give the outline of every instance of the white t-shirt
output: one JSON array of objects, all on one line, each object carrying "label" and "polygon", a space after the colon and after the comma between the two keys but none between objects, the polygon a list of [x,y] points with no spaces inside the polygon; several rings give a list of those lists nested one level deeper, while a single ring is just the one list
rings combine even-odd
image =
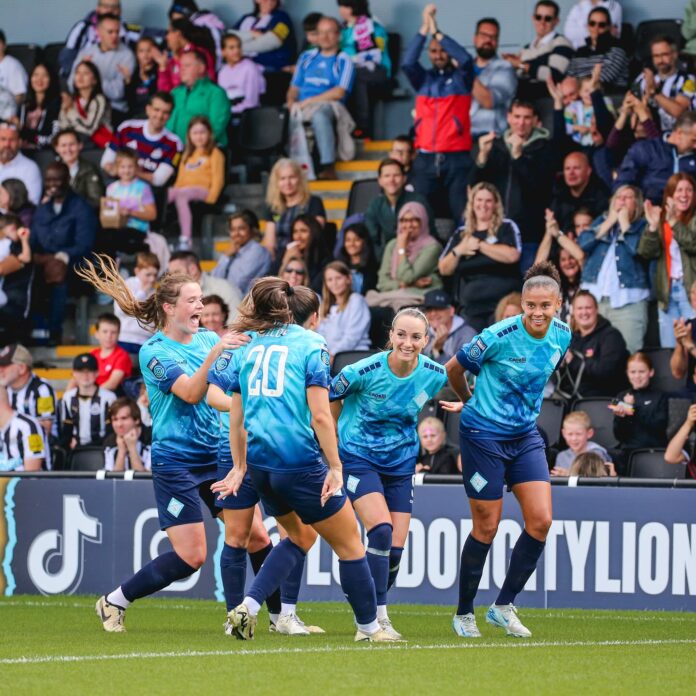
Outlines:
[{"label": "white t-shirt", "polygon": [[[10,254],[10,249],[12,242],[12,240],[8,238],[0,239],[0,261],[6,259]],[[4,277],[0,276],[0,307],[6,306],[7,302],[7,297],[2,289],[4,282]]]},{"label": "white t-shirt", "polygon": [[[155,329],[148,331],[140,327],[136,319],[125,314],[120,308],[116,302],[114,305],[114,312],[121,322],[121,328],[119,336],[119,341],[141,345],[145,343],[153,334]],[[149,298],[154,292],[154,288],[147,292],[143,291],[140,282],[136,276],[128,278],[125,282],[138,301],[143,301]]]},{"label": "white t-shirt", "polygon": [[10,178],[16,178],[23,181],[27,189],[30,201],[36,205],[39,205],[43,186],[41,173],[37,164],[20,152],[11,161],[5,164],[0,163],[0,182]]},{"label": "white t-shirt", "polygon": [[12,56],[6,55],[0,62],[0,86],[5,88],[15,96],[27,93],[28,77],[23,65],[17,59]]}]

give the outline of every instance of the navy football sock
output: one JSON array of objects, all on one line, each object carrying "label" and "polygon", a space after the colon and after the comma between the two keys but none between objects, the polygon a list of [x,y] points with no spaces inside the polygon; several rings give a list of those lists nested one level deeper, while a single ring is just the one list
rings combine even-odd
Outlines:
[{"label": "navy football sock", "polygon": [[[272,548],[256,577],[247,595],[260,604],[269,596],[276,591],[289,575],[296,563],[303,561],[306,555],[304,551],[287,537],[276,546]],[[279,613],[280,605],[277,612],[271,613]]]},{"label": "navy football sock", "polygon": [[374,583],[366,557],[350,561],[339,560],[339,572],[342,589],[355,614],[356,622],[360,625],[368,625],[376,621],[377,611],[377,603]]},{"label": "navy football sock", "polygon": [[382,523],[372,528],[367,534],[367,562],[374,581],[378,605],[386,605],[386,600],[388,585],[390,552],[392,541],[392,524]]},{"label": "navy football sock", "polygon": [[483,543],[477,540],[470,534],[467,538],[461,553],[459,584],[459,601],[456,615],[463,615],[474,612],[473,604],[479,585],[488,552],[491,545]]},{"label": "navy football sock", "polygon": [[220,567],[223,590],[225,598],[227,610],[230,611],[241,603],[244,596],[245,582],[246,578],[247,550],[244,548],[234,547],[225,543],[220,558]]},{"label": "navy football sock", "polygon": [[[273,549],[273,546],[270,542],[267,546],[255,552],[249,554],[250,561],[255,575],[257,575],[266,559]],[[270,614],[276,614],[280,613],[280,593],[277,589],[266,598],[266,604]]]},{"label": "navy football sock", "polygon": [[389,558],[389,574],[387,586],[388,591],[394,584],[399,571],[401,559],[404,549],[403,547],[396,547],[392,546]]},{"label": "navy football sock", "polygon": [[282,604],[296,605],[298,601],[300,587],[305,565],[305,558],[297,562],[286,579],[281,585],[280,590]]},{"label": "navy football sock", "polygon": [[163,554],[149,562],[127,581],[120,586],[126,599],[130,602],[143,597],[148,596],[166,587],[175,581],[184,579],[195,573],[196,569],[184,562],[175,552],[171,551]]},{"label": "navy football sock", "polygon": [[502,587],[495,603],[499,605],[506,605],[514,602],[516,597],[522,590],[527,581],[534,571],[545,546],[545,542],[540,541],[530,536],[524,528],[511,554],[509,567]]}]

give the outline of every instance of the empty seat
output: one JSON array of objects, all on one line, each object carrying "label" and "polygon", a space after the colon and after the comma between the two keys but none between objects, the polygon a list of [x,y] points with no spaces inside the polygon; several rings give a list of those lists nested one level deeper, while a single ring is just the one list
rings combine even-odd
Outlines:
[{"label": "empty seat", "polygon": [[23,66],[28,75],[30,75],[39,58],[41,50],[37,44],[30,43],[8,44],[6,48],[7,54],[17,59]]},{"label": "empty seat", "polygon": [[70,470],[75,471],[96,471],[105,468],[104,447],[97,447],[85,446],[74,450],[70,455]]},{"label": "empty seat", "polygon": [[356,214],[364,214],[372,200],[376,197],[380,195],[381,191],[376,179],[367,179],[353,182],[350,191],[346,215],[346,219]]},{"label": "empty seat", "polygon": [[49,43],[44,46],[42,51],[43,59],[52,70],[55,76],[60,72],[59,54],[66,44],[63,42],[52,42],[54,43]]},{"label": "empty seat", "polygon": [[681,479],[685,478],[686,464],[677,464],[679,465],[668,464],[664,459],[664,449],[640,449],[634,451],[631,456],[629,465],[630,477],[635,478]]},{"label": "empty seat", "polygon": [[666,348],[651,350],[645,350],[646,354],[650,357],[655,373],[651,381],[652,388],[668,393],[684,390],[684,379],[677,379],[673,377],[670,366],[670,362],[672,353],[672,349]]},{"label": "empty seat", "polygon": [[587,398],[577,400],[573,405],[572,411],[583,411],[587,413],[591,420],[594,433],[592,440],[606,449],[616,448],[618,443],[613,433],[613,414],[608,407],[613,399],[598,397],[596,398]]},{"label": "empty seat", "polygon": [[561,430],[564,414],[565,416],[565,402],[558,400],[544,398],[539,416],[537,420],[537,426],[543,429],[548,439],[549,446],[555,445],[559,442],[561,435]]},{"label": "empty seat", "polygon": [[364,351],[346,351],[340,352],[335,355],[332,370],[332,375],[337,375],[345,367],[355,363],[365,358],[375,354],[378,351],[372,350],[366,350]]}]

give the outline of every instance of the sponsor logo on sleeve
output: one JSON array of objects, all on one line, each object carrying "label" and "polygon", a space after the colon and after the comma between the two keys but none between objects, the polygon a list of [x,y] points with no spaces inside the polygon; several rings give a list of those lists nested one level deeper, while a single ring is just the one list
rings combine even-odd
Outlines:
[{"label": "sponsor logo on sleeve", "polygon": [[327,366],[330,366],[330,357],[329,353],[326,349],[322,349],[321,352],[321,359],[323,363]]},{"label": "sponsor logo on sleeve", "polygon": [[336,381],[334,388],[335,392],[340,395],[344,393],[348,388],[350,383],[342,372]]},{"label": "sponsor logo on sleeve", "polygon": [[480,358],[482,354],[486,349],[488,345],[479,337],[469,349],[469,356],[472,360],[476,360]]},{"label": "sponsor logo on sleeve", "polygon": [[148,362],[147,367],[153,375],[157,380],[162,380],[166,375],[166,371],[164,367],[156,357],[154,357]]},{"label": "sponsor logo on sleeve", "polygon": [[44,440],[40,433],[29,434],[28,441],[29,449],[32,454],[44,454]]},{"label": "sponsor logo on sleeve", "polygon": [[49,396],[39,397],[37,400],[37,414],[40,416],[46,415],[50,415],[54,413],[54,402],[53,398]]}]

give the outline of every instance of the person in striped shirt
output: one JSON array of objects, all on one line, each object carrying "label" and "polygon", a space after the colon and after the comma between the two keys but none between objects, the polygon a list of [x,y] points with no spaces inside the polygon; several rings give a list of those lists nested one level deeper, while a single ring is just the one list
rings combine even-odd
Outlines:
[{"label": "person in striped shirt", "polygon": [[18,413],[11,407],[6,387],[0,385],[0,471],[24,470],[29,471],[41,471],[47,461],[46,450],[46,443],[43,431],[37,420],[27,415]]}]

